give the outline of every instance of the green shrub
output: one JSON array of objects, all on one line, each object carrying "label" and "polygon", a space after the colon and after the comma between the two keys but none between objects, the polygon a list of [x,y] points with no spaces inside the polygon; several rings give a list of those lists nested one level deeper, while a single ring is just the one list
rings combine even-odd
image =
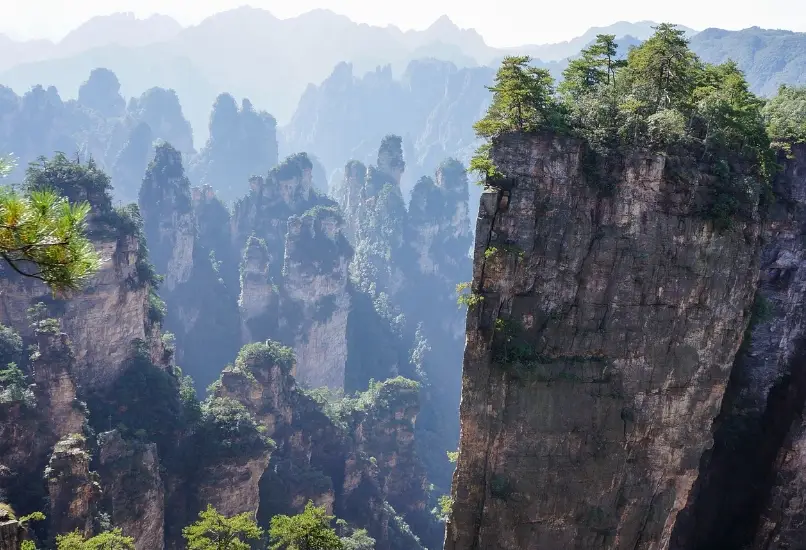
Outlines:
[{"label": "green shrub", "polygon": [[201,418],[194,437],[205,446],[204,456],[242,456],[260,450],[274,447],[274,442],[260,431],[254,419],[241,403],[229,398],[211,396],[201,404]]},{"label": "green shrub", "polygon": [[167,313],[167,308],[164,302],[156,293],[152,287],[149,292],[148,301],[148,309],[147,316],[150,322],[156,324],[161,324],[164,320]]},{"label": "green shrub", "polygon": [[245,345],[239,352],[235,362],[235,367],[247,371],[259,367],[274,365],[280,365],[285,372],[290,372],[293,367],[295,360],[293,349],[271,340],[265,342],[253,343]]},{"label": "green shrub", "polygon": [[23,357],[23,341],[21,337],[13,328],[0,324],[0,368],[4,365],[11,363],[20,364]]}]

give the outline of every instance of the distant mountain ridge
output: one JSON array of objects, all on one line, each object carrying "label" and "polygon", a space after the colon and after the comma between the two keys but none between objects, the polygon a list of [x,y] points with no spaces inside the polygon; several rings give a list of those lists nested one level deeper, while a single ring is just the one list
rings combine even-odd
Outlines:
[{"label": "distant mountain ridge", "polygon": [[[131,13],[96,17],[77,28],[57,44],[46,41],[17,42],[0,35],[0,82],[22,94],[35,84],[55,85],[62,93],[72,93],[91,70],[98,67],[108,68],[120,77],[123,96],[136,96],[154,86],[176,89],[196,133],[196,142],[203,142],[210,106],[219,93],[228,92],[252,98],[257,106],[271,112],[281,122],[288,121],[308,84],[321,84],[339,62],[351,62],[357,75],[372,71],[378,66],[391,65],[394,74],[400,75],[412,60],[430,58],[449,61],[461,68],[494,64],[510,51],[490,47],[476,30],[459,28],[448,16],[442,16],[426,29],[404,31],[394,26],[380,27],[356,23],[345,16],[321,8],[289,19],[280,19],[265,10],[244,6],[210,16],[197,25],[185,28],[169,17],[161,15],[139,20]],[[649,23],[632,24],[621,22],[612,29],[618,34],[645,35]],[[585,35],[565,43],[565,49],[571,51],[580,43],[584,46],[589,37]]]},{"label": "distant mountain ridge", "polygon": [[172,39],[182,30],[182,26],[170,16],[156,14],[140,20],[132,12],[122,12],[109,15],[93,17],[69,33],[62,39],[56,42],[42,39],[18,41],[0,33],[0,70],[5,70],[21,64],[55,58],[62,58],[82,53],[91,49],[109,46],[139,47]]},{"label": "distant mountain ridge", "polygon": [[784,30],[771,30],[753,27],[739,31],[728,31],[712,28],[703,31],[692,38],[691,47],[704,61],[712,63],[722,63],[729,60],[734,60],[745,73],[753,92],[767,96],[775,95],[780,84],[799,85],[806,84],[806,34]]},{"label": "distant mountain ridge", "polygon": [[[282,126],[290,123],[308,86],[322,84],[340,63],[349,63],[356,78],[389,65],[393,77],[400,78],[413,60],[434,59],[453,63],[457,69],[497,65],[506,54],[528,54],[558,77],[569,59],[601,33],[615,34],[624,51],[650,35],[655,22],[621,22],[594,28],[566,42],[501,49],[488,46],[481,35],[473,29],[462,29],[444,15],[426,29],[404,31],[392,25],[382,27],[356,23],[347,17],[322,8],[288,19],[279,19],[268,11],[245,6],[213,15],[197,25],[184,28],[171,18],[156,16],[141,20],[128,13],[94,18],[71,33],[58,45],[45,41],[17,42],[0,35],[0,82],[22,95],[35,84],[54,85],[66,99],[73,97],[85,77],[96,67],[108,68],[119,77],[123,97],[136,97],[154,86],[175,90],[194,131],[194,143],[199,147],[206,140],[210,107],[221,92],[250,98],[256,108],[270,112]],[[749,29],[742,31],[721,31],[716,29],[700,32],[683,27],[692,42],[692,48],[707,61],[720,62],[734,57],[747,75],[753,91],[771,95],[781,82],[801,83],[806,73],[806,33]]]}]

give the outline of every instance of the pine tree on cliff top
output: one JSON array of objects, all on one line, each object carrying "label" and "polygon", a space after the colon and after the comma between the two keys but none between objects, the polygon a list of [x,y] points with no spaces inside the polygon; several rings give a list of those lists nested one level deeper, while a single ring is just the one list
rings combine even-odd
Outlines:
[{"label": "pine tree on cliff top", "polygon": [[487,88],[494,93],[492,102],[485,116],[473,126],[478,136],[489,138],[506,131],[533,131],[545,126],[552,126],[558,123],[558,108],[554,93],[554,83],[549,71],[528,66],[531,60],[529,56],[507,56],[496,74],[494,86]]}]

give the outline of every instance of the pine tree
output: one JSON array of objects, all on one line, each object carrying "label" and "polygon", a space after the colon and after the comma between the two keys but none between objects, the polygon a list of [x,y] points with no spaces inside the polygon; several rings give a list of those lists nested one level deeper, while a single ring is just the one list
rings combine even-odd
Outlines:
[{"label": "pine tree", "polygon": [[199,513],[199,520],[183,529],[183,536],[187,541],[187,550],[247,550],[251,547],[248,541],[260,539],[263,535],[263,531],[255,522],[250,513],[242,513],[228,518],[215,510],[212,506],[208,504],[207,509]]},{"label": "pine tree", "polygon": [[343,550],[343,545],[335,530],[329,526],[335,517],[327,515],[324,507],[316,507],[310,500],[302,513],[294,516],[279,515],[272,518],[270,530],[271,550]]},{"label": "pine tree", "polygon": [[[7,186],[1,186],[0,191],[0,258],[18,274],[41,280],[57,291],[76,289],[99,268],[100,260],[92,244],[84,234],[87,216],[90,210],[89,204],[85,202],[70,203],[55,191],[48,188],[32,189],[24,193],[20,193]],[[7,160],[0,160],[0,176],[7,174],[11,168],[11,162]]]}]

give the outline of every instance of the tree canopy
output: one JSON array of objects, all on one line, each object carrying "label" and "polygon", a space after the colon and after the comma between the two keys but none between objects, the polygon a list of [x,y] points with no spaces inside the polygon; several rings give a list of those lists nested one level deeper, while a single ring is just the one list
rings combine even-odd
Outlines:
[{"label": "tree canopy", "polygon": [[132,537],[124,536],[121,530],[117,528],[99,534],[86,540],[78,531],[56,536],[56,542],[57,550],[135,550],[134,541]]},{"label": "tree canopy", "polygon": [[[100,259],[93,246],[85,234],[86,219],[91,207],[85,202],[71,203],[53,190],[44,186],[21,193],[8,186],[0,186],[0,256],[16,273],[41,280],[57,291],[76,289],[100,267]],[[9,159],[0,160],[0,175],[7,174],[11,166]]]},{"label": "tree canopy", "polygon": [[493,100],[485,116],[473,126],[479,136],[488,138],[507,130],[534,131],[542,127],[552,127],[561,121],[556,101],[553,78],[547,70],[528,66],[531,60],[530,56],[506,56],[496,74],[494,86],[488,88],[493,94]]},{"label": "tree canopy", "polygon": [[712,184],[706,215],[727,225],[734,216],[750,211],[748,206],[765,193],[774,166],[765,119],[770,123],[772,132],[791,138],[806,134],[803,124],[806,92],[783,88],[784,97],[775,99],[762,114],[764,102],[750,91],[745,77],[734,62],[712,65],[704,63],[690,50],[683,31],[666,22],[657,26],[650,38],[621,58],[613,35],[599,35],[595,42],[569,63],[556,93],[552,78],[544,71],[531,67],[529,57],[507,57],[496,74],[492,102],[486,114],[475,126],[477,135],[486,139],[471,162],[471,169],[481,175],[490,186],[502,176],[491,159],[491,144],[498,136],[510,132],[531,132],[546,131],[583,138],[597,163],[606,167],[589,175],[592,182],[604,183],[600,188],[607,190],[610,167],[619,165],[617,158],[631,149],[668,153],[678,159],[700,163],[700,170],[710,171]]},{"label": "tree canopy", "polygon": [[198,521],[184,528],[183,535],[187,542],[187,549],[192,550],[249,550],[250,546],[249,541],[259,540],[263,535],[263,531],[255,522],[251,513],[242,513],[228,518],[215,510],[212,506],[208,505],[205,511],[200,512]]},{"label": "tree canopy", "polygon": [[271,550],[343,550],[342,541],[331,526],[334,516],[327,515],[324,507],[317,507],[309,500],[303,512],[294,516],[279,515],[272,518],[270,530]]},{"label": "tree canopy", "polygon": [[797,87],[782,85],[779,89],[777,96],[768,101],[764,108],[763,113],[772,140],[779,142],[792,142],[797,143],[806,142],[806,86]]}]

